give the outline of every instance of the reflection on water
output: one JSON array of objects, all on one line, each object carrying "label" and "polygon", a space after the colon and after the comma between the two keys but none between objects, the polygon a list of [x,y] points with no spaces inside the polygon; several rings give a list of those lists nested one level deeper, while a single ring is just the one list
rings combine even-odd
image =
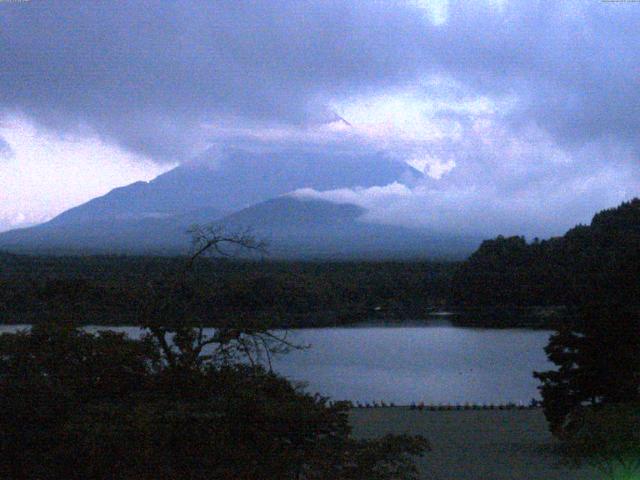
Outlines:
[{"label": "reflection on water", "polygon": [[[445,323],[436,325],[341,328],[302,329],[289,332],[289,339],[302,344],[310,344],[312,348],[302,351],[295,351],[274,360],[274,369],[292,380],[308,382],[308,391],[317,392],[337,400],[346,399],[362,402],[383,401],[404,404],[413,402],[462,404],[467,403],[528,403],[533,397],[539,398],[531,371],[550,369],[543,350],[551,333],[546,331],[473,329],[453,327]],[[115,327],[114,330],[124,331],[133,336],[138,336],[141,330],[131,327]],[[0,326],[0,332],[15,330],[14,326]],[[93,331],[107,327],[87,327]]]}]

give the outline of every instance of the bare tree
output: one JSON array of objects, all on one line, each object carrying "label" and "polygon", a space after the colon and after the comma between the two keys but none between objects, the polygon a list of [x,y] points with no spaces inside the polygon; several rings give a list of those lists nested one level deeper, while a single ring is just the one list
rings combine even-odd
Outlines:
[{"label": "bare tree", "polygon": [[148,282],[148,293],[140,317],[140,326],[148,332],[147,338],[157,344],[163,356],[162,361],[172,367],[195,368],[207,362],[230,363],[244,358],[253,366],[265,364],[271,371],[273,355],[304,347],[288,340],[286,332],[277,334],[269,330],[266,325],[253,322],[246,322],[241,319],[216,326],[211,333],[205,332],[205,325],[212,323],[193,309],[198,296],[194,292],[192,274],[197,261],[205,256],[236,257],[244,253],[267,254],[266,244],[256,239],[248,229],[237,233],[228,233],[223,227],[194,225],[189,231],[193,240],[193,251],[186,261],[183,269],[156,283]]}]

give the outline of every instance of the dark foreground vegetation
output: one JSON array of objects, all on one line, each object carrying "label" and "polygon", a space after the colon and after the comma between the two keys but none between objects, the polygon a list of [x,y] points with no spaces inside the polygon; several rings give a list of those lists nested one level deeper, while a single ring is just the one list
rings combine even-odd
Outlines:
[{"label": "dark foreground vegetation", "polygon": [[229,357],[233,350],[239,349],[243,338],[217,337],[213,356],[192,355],[197,339],[174,348],[171,361],[160,345],[160,338],[150,335],[140,342],[115,333],[88,334],[69,325],[40,324],[29,333],[0,335],[0,478],[8,480],[59,479],[253,479],[415,479],[411,456],[423,454],[428,444],[420,437],[392,436],[366,441],[351,438],[347,404],[329,404],[327,399],[309,395],[260,366],[243,364]]},{"label": "dark foreground vegetation", "polygon": [[[421,262],[299,262],[247,261],[207,258],[196,264],[190,278],[191,306],[207,313],[206,318],[210,326],[220,325],[232,319],[249,318],[269,321],[272,326],[303,327],[339,325],[374,319],[394,320],[423,318],[431,307],[446,303],[449,281],[456,264]],[[81,324],[132,325],[147,297],[147,284],[183,267],[186,258],[106,256],[82,257],[40,257],[0,254],[0,323],[37,323],[50,316],[58,316],[60,309]]]},{"label": "dark foreground vegetation", "polygon": [[456,270],[452,282],[452,301],[460,305],[500,310],[541,308],[556,325],[545,352],[556,369],[533,374],[541,383],[542,406],[551,431],[563,441],[570,458],[579,462],[586,461],[599,469],[609,478],[634,478],[640,472],[640,200],[636,199],[596,214],[589,226],[578,225],[561,237],[527,243],[523,237],[498,238],[484,242],[478,250]]},{"label": "dark foreground vegetation", "polygon": [[[640,473],[640,285],[640,200],[636,199],[617,208],[602,212],[595,216],[590,227],[576,227],[561,239],[545,244],[535,244],[529,247],[541,263],[546,251],[548,263],[554,265],[555,275],[561,274],[561,280],[553,284],[558,290],[556,300],[564,301],[571,315],[558,327],[545,350],[549,358],[558,368],[533,374],[540,380],[544,412],[552,432],[563,440],[570,457],[579,462],[586,461],[600,469],[609,478],[633,478]],[[527,275],[532,269],[527,267],[522,270],[524,281],[533,281]],[[558,263],[562,257],[573,258],[573,262]],[[551,253],[557,250],[564,252],[559,258]]]},{"label": "dark foreground vegetation", "polygon": [[186,267],[169,272],[162,278],[150,279],[134,323],[146,332],[140,341],[109,331],[92,334],[79,329],[62,310],[27,331],[0,335],[0,478],[8,480],[59,479],[95,480],[118,479],[224,479],[261,480],[266,479],[407,480],[417,478],[412,456],[423,454],[429,448],[424,437],[401,435],[369,440],[354,440],[346,417],[350,406],[344,403],[330,404],[326,398],[310,395],[270,371],[270,356],[300,347],[273,333],[255,319],[236,318],[209,334],[205,333],[206,312],[190,308],[192,293],[189,278],[199,256],[221,243],[234,243],[249,249],[260,247],[249,238],[203,237]]},{"label": "dark foreground vegetation", "polygon": [[540,383],[543,410],[552,433],[562,440],[569,457],[578,462],[586,461],[597,467],[609,478],[633,478],[640,473],[640,284],[640,199],[636,199],[596,214],[589,226],[578,225],[561,237],[527,243],[523,237],[498,238],[484,242],[476,252],[456,270],[451,283],[451,302],[483,311],[530,311],[535,307],[553,321],[556,330],[545,350],[550,361],[557,366],[554,370],[533,373]]}]

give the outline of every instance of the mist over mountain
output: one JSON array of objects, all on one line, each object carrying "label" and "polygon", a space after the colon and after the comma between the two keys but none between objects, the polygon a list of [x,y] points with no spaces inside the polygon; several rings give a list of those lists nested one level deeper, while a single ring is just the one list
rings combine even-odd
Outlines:
[{"label": "mist over mountain", "polygon": [[245,150],[233,150],[221,154],[213,148],[191,162],[179,166],[157,177],[149,182],[138,182],[113,190],[107,194],[64,212],[52,220],[50,224],[63,225],[109,219],[158,218],[210,207],[222,212],[229,213],[256,203],[305,187],[321,190],[328,190],[346,187],[367,187],[387,184],[402,178],[418,177],[422,174],[405,163],[378,154],[357,156],[352,154],[339,155],[290,150],[278,152],[253,152]]},{"label": "mist over mountain", "polygon": [[[368,220],[490,237],[500,234],[545,238],[562,234],[574,224],[588,222],[593,212],[630,200],[640,192],[640,139],[635,126],[640,95],[635,66],[639,64],[640,9],[631,2],[546,2],[482,0],[475,2],[436,0],[305,2],[204,2],[150,0],[141,2],[100,2],[100,7],[81,7],[72,2],[0,2],[3,43],[0,107],[0,230],[37,223],[119,186],[142,180],[64,214],[55,221],[95,221],[109,217],[160,218],[211,206],[224,215],[299,188],[308,188],[319,199],[357,204],[367,209]],[[389,159],[400,159],[426,173],[425,182],[397,182],[407,188],[367,189],[367,185],[383,186],[403,175],[407,166]],[[149,181],[211,145],[203,158]]]},{"label": "mist over mountain", "polygon": [[233,229],[250,228],[255,235],[267,242],[270,255],[277,258],[289,257],[293,251],[298,258],[354,258],[365,259],[388,258],[462,258],[474,250],[480,242],[477,238],[452,235],[434,235],[424,230],[393,225],[385,225],[365,222],[362,218],[366,212],[364,208],[351,204],[339,204],[327,201],[288,197],[280,197],[249,207],[222,219],[219,223]]},{"label": "mist over mountain", "polygon": [[251,229],[257,237],[268,242],[270,255],[274,257],[317,258],[351,258],[462,257],[472,251],[479,243],[477,239],[437,235],[418,229],[365,222],[362,218],[367,210],[353,204],[285,196],[290,192],[304,188],[311,188],[318,191],[385,185],[398,181],[409,183],[420,178],[422,174],[404,163],[381,155],[327,154],[298,151],[272,153],[235,150],[222,155],[212,150],[192,162],[179,166],[149,182],[138,182],[119,188],[63,213],[46,223],[34,227],[14,230],[0,234],[0,248],[12,251],[39,253],[129,253],[166,254],[187,253],[190,247],[189,228],[195,224],[215,224],[230,231]]}]

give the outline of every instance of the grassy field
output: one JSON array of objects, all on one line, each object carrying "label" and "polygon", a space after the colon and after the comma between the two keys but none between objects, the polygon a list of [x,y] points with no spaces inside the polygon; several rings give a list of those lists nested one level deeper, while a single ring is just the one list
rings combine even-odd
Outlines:
[{"label": "grassy field", "polygon": [[433,450],[419,460],[422,478],[432,480],[588,480],[603,478],[595,471],[587,468],[574,469],[561,464],[561,457],[557,450],[557,444],[549,433],[541,410],[422,411],[412,410],[406,407],[389,408],[357,408],[352,410],[351,419],[355,435],[364,438],[391,433],[423,434],[430,442]]}]

